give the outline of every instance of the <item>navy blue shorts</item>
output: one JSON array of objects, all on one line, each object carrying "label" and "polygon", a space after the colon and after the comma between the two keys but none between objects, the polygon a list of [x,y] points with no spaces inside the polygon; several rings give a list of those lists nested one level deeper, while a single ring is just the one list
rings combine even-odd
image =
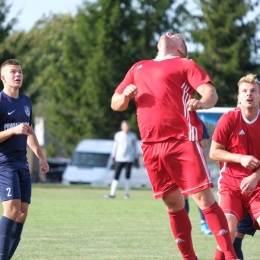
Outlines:
[{"label": "navy blue shorts", "polygon": [[7,167],[4,169],[0,170],[0,197],[2,202],[5,201],[17,199],[21,200],[21,202],[24,202],[30,204],[31,200],[31,178],[29,170],[21,168],[18,169]]},{"label": "navy blue shorts", "polygon": [[238,225],[236,231],[237,232],[244,234],[245,234],[249,235],[254,236],[254,235],[256,231],[256,230],[253,225],[253,222],[249,213],[247,213],[246,217],[238,223]]}]

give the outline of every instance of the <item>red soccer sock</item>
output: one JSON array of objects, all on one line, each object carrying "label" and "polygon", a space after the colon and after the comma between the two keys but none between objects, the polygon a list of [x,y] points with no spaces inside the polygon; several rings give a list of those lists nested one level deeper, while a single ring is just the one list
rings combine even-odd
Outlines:
[{"label": "red soccer sock", "polygon": [[225,260],[225,256],[223,252],[217,249],[216,248],[214,260]]},{"label": "red soccer sock", "polygon": [[217,242],[219,246],[225,255],[225,260],[230,260],[237,259],[237,257],[234,250],[226,218],[223,211],[215,201],[208,209],[202,210],[205,216],[207,224],[214,235]]},{"label": "red soccer sock", "polygon": [[178,247],[182,255],[183,259],[188,260],[196,260],[197,258],[194,251],[192,242],[191,233],[191,229],[192,229],[191,225],[190,220],[186,211],[185,208],[181,210],[173,213],[172,212],[168,212],[170,220],[170,224],[172,232]]}]

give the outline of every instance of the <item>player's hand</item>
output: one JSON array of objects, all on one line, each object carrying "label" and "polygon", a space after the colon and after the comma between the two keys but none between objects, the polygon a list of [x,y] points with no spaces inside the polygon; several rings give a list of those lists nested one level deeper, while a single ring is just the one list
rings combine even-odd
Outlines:
[{"label": "player's hand", "polygon": [[40,169],[41,167],[41,172],[46,173],[49,171],[49,166],[46,160],[44,159],[39,159]]},{"label": "player's hand", "polygon": [[137,89],[135,85],[131,84],[129,85],[124,89],[123,94],[124,96],[130,100],[130,99],[135,97],[137,94]]},{"label": "player's hand", "polygon": [[259,167],[260,165],[260,161],[256,158],[254,156],[248,155],[243,155],[242,157],[241,155],[240,163],[242,166],[248,169],[251,169],[252,170]]},{"label": "player's hand", "polygon": [[241,183],[240,186],[240,187],[242,194],[249,196],[251,196],[255,189],[258,183],[259,177],[257,174],[258,173],[253,173],[253,174],[249,176],[244,178]]},{"label": "player's hand", "polygon": [[202,109],[206,109],[205,108],[204,104],[200,101],[196,99],[192,98],[190,99],[189,99],[187,103],[187,107],[189,111],[194,111]]},{"label": "player's hand", "polygon": [[22,123],[23,124],[20,124],[12,128],[12,133],[15,135],[29,135],[30,133],[30,126],[26,124]]}]

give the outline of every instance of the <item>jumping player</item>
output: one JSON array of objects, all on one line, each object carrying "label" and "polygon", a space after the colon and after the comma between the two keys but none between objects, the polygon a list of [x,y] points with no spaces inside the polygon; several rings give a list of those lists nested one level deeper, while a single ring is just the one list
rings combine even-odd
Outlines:
[{"label": "jumping player", "polygon": [[[260,204],[259,200],[260,192],[260,143],[258,135],[260,127],[259,105],[260,99],[260,83],[255,76],[257,75],[249,74],[240,79],[238,83],[238,95],[239,107],[236,108],[223,115],[218,122],[212,138],[212,142],[210,150],[210,155],[211,159],[224,163],[221,170],[221,175],[219,181],[219,198],[220,204],[226,216],[233,241],[234,239],[238,222],[244,218],[249,211],[254,224],[255,228],[260,229]],[[225,259],[221,251],[219,249],[219,259]]]},{"label": "jumping player", "polygon": [[1,77],[4,87],[0,94],[0,187],[1,185],[0,194],[3,207],[3,215],[0,221],[0,260],[7,260],[11,259],[19,243],[22,231],[27,215],[31,197],[31,179],[26,154],[26,147],[29,146],[39,159],[42,172],[46,173],[50,169],[37,140],[36,136],[31,126],[32,114],[32,107],[30,99],[18,91],[22,87],[23,77],[22,69],[18,60],[10,59],[1,64]]},{"label": "jumping player", "polygon": [[[213,184],[209,174],[207,165],[203,150],[199,142],[202,136],[202,127],[195,110],[202,109],[209,109],[215,105],[218,97],[209,76],[192,60],[186,59],[187,49],[183,35],[166,33],[160,37],[158,44],[158,53],[156,58],[152,60],[145,60],[138,62],[132,66],[121,83],[116,89],[111,102],[112,110],[121,111],[127,109],[130,99],[135,97],[138,124],[142,141],[142,146],[144,161],[153,189],[154,197],[163,199],[170,218],[170,225],[176,242],[184,260],[196,260],[197,258],[193,248],[191,234],[191,224],[187,213],[184,207],[184,195],[192,194],[195,201],[202,210],[208,224],[218,243],[224,252],[227,260],[236,259],[226,219],[223,212],[215,200],[212,190]],[[198,100],[191,96],[195,90],[202,97]]]}]

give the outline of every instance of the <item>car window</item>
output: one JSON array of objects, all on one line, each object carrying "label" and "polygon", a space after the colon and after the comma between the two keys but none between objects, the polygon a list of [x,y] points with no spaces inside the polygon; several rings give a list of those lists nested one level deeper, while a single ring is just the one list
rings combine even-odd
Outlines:
[{"label": "car window", "polygon": [[73,156],[71,161],[71,165],[83,167],[106,167],[107,165],[110,154],[91,153],[81,152],[75,152]]}]

